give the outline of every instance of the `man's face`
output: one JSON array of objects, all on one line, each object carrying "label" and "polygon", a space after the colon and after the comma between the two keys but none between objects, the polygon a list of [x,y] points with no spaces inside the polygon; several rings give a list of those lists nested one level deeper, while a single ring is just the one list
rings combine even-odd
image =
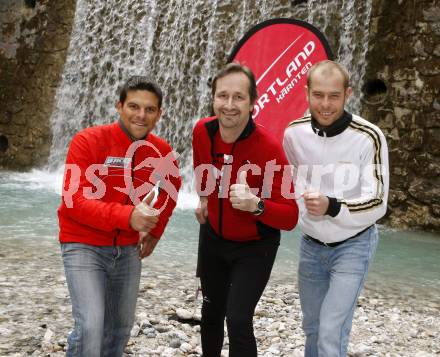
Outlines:
[{"label": "man's face", "polygon": [[152,92],[145,90],[137,90],[133,91],[129,91],[125,100],[124,103],[118,102],[117,107],[121,119],[129,133],[136,139],[142,139],[154,128],[161,115],[162,111],[159,107],[159,101],[156,95]]},{"label": "man's face", "polygon": [[248,122],[250,112],[253,110],[253,104],[250,99],[249,90],[250,83],[248,77],[243,73],[231,73],[217,80],[213,103],[214,114],[218,117],[220,126],[224,129],[231,130],[240,134]]},{"label": "man's face", "polygon": [[312,75],[310,88],[306,87],[306,93],[310,112],[320,125],[324,127],[331,125],[342,116],[344,109],[345,103],[351,93],[351,88],[344,89],[344,82],[342,74],[336,70],[329,73],[318,69]]}]

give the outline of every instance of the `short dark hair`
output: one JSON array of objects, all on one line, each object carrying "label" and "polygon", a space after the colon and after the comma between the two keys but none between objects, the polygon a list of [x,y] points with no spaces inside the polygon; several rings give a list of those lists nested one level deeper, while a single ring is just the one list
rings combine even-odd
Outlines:
[{"label": "short dark hair", "polygon": [[133,91],[143,90],[151,92],[157,97],[158,101],[159,109],[161,108],[163,97],[162,91],[158,85],[146,76],[131,76],[125,83],[122,87],[120,91],[119,97],[119,101],[124,105],[128,92]]},{"label": "short dark hair", "polygon": [[214,78],[212,82],[212,95],[215,96],[216,86],[217,80],[226,76],[233,73],[241,73],[245,74],[249,81],[249,94],[251,102],[254,102],[258,97],[256,80],[254,75],[252,71],[249,67],[241,65],[240,63],[234,62],[228,64],[223,68],[219,71],[217,73]]}]

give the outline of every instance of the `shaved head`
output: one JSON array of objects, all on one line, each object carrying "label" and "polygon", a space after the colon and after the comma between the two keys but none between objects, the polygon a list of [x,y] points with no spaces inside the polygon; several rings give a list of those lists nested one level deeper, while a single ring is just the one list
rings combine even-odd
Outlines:
[{"label": "shaved head", "polygon": [[344,89],[347,89],[349,86],[349,75],[345,67],[338,63],[330,60],[324,60],[313,65],[308,72],[307,77],[307,84],[308,88],[311,88],[313,79],[313,75],[318,72],[325,77],[333,76],[335,73],[339,73],[343,80]]}]

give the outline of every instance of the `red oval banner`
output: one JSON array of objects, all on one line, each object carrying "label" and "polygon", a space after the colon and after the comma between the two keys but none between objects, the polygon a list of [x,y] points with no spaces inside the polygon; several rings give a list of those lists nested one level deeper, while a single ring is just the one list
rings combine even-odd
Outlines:
[{"label": "red oval banner", "polygon": [[284,18],[278,18],[263,22],[255,26],[245,34],[235,47],[229,57],[228,62],[236,61],[251,68],[256,77],[259,97],[254,107],[253,117],[257,123],[263,125],[281,141],[286,127],[293,120],[303,116],[308,107],[304,91],[306,83],[307,72],[312,65],[322,60],[332,59],[333,55],[327,41],[322,33],[310,24],[303,21]]}]

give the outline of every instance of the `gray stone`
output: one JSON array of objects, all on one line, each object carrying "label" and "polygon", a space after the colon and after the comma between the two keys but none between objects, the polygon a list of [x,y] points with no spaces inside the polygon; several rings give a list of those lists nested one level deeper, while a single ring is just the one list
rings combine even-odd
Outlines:
[{"label": "gray stone", "polygon": [[416,357],[436,357],[436,354],[430,353],[424,351],[420,351],[418,352],[413,356]]},{"label": "gray stone", "polygon": [[354,347],[353,356],[354,357],[364,357],[370,355],[373,351],[373,349],[369,346],[366,345],[362,343],[360,344],[359,344]]},{"label": "gray stone", "polygon": [[181,351],[186,353],[191,351],[193,348],[190,343],[185,342],[180,345],[180,349]]},{"label": "gray stone", "polygon": [[157,325],[153,328],[155,328],[157,332],[162,333],[170,331],[172,328],[171,326],[167,325]]},{"label": "gray stone", "polygon": [[423,16],[426,21],[431,22],[440,22],[440,9],[438,6],[434,6],[423,10]]},{"label": "gray stone", "polygon": [[139,328],[141,327],[135,324],[132,329],[131,332],[131,337],[135,337],[138,336],[139,333],[141,329]]},{"label": "gray stone", "polygon": [[185,320],[189,320],[193,318],[193,313],[185,309],[184,309],[181,308],[176,310],[176,313],[179,318]]},{"label": "gray stone", "polygon": [[182,344],[181,340],[177,338],[175,338],[170,341],[169,346],[173,348],[179,348]]}]

